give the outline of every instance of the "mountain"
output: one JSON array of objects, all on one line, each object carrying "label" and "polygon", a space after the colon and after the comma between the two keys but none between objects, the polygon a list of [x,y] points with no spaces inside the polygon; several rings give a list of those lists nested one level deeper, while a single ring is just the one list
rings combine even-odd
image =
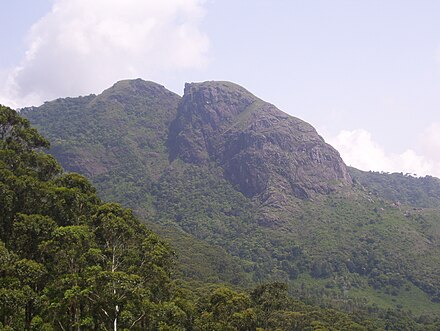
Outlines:
[{"label": "mountain", "polygon": [[419,177],[415,177],[409,174],[397,173],[373,172],[371,171],[367,172],[349,167],[348,169],[353,179],[367,190],[376,196],[380,196],[397,203],[411,205],[416,207],[433,208],[440,206],[440,179],[432,176]]},{"label": "mountain", "polygon": [[[12,109],[0,105],[0,308],[0,330],[66,330],[81,329],[94,330],[115,329],[119,326],[136,330],[157,330],[159,325],[175,329],[174,321],[160,316],[167,306],[176,305],[177,290],[172,284],[171,274],[173,254],[168,245],[149,230],[127,210],[114,203],[102,203],[96,195],[95,188],[83,177],[74,173],[63,173],[61,167],[52,156],[46,154],[42,149],[49,147],[49,142],[43,137]],[[154,312],[155,319],[145,315],[146,308]],[[181,312],[184,319],[189,320],[184,308]]]},{"label": "mountain", "polygon": [[115,203],[104,203],[97,197],[95,189],[86,178],[75,173],[64,173],[54,158],[43,151],[50,145],[29,123],[12,109],[0,105],[0,330],[141,330],[145,331],[168,330],[222,331],[257,330],[357,330],[361,331],[387,329],[423,330],[436,328],[440,321],[430,320],[417,321],[405,312],[388,312],[384,315],[375,317],[367,314],[349,313],[307,304],[289,296],[286,285],[274,282],[239,292],[221,285],[199,284],[195,286],[176,276],[174,255],[168,244],[148,229],[128,210]]},{"label": "mountain", "polygon": [[323,141],[312,126],[303,121],[285,114],[272,105],[257,98],[241,87],[228,82],[206,82],[200,83],[186,84],[183,98],[179,107],[177,115],[170,128],[169,148],[171,160],[179,158],[185,162],[199,164],[214,162],[222,168],[226,179],[238,188],[246,197],[260,196],[260,201],[273,191],[306,199],[316,193],[327,193],[335,189],[335,181],[346,184],[352,182],[344,164],[337,151]]},{"label": "mountain", "polygon": [[[269,280],[287,282],[295,296],[309,300],[318,300],[320,304],[350,310],[388,308],[411,310],[417,314],[433,314],[440,309],[440,210],[434,204],[437,184],[418,199],[430,201],[425,204],[408,199],[396,203],[395,199],[371,179],[361,179],[363,173],[346,167],[336,150],[324,142],[312,126],[279,110],[274,106],[259,99],[243,88],[228,82],[208,82],[187,84],[182,98],[156,84],[139,80],[120,81],[98,96],[60,99],[20,111],[53,143],[50,151],[67,171],[77,171],[89,177],[104,200],[115,200],[133,209],[149,226],[172,242],[182,263],[181,274],[195,282],[225,282],[243,287]],[[398,179],[393,183],[405,186],[409,191],[402,196],[411,196],[411,186]]]},{"label": "mountain", "polygon": [[[143,190],[148,189],[152,181],[159,176],[168,163],[165,146],[168,134],[168,126],[175,116],[180,97],[157,84],[138,80],[133,81],[121,81],[98,96],[91,95],[86,97],[60,99],[46,103],[37,111],[31,112],[35,123],[46,122],[48,116],[62,113],[62,118],[48,122],[44,133],[51,142],[53,147],[51,151],[61,162],[66,170],[84,174],[94,182],[97,187],[108,200],[121,200],[131,207],[131,201],[140,200],[144,194]],[[123,192],[111,189],[118,186]],[[22,115],[28,112],[24,109]]]}]

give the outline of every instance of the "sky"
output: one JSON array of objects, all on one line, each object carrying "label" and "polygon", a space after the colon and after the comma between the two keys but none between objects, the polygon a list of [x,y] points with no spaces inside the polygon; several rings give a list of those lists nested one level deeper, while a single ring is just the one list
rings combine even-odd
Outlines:
[{"label": "sky", "polygon": [[338,150],[346,163],[363,170],[369,170],[440,176],[440,1],[434,0],[332,0],[16,0],[0,2],[0,40],[3,46],[0,58],[0,103],[16,108],[34,105],[60,97],[96,94],[122,79],[137,78],[154,81],[181,95],[186,81],[227,80],[240,84],[256,95],[288,113],[312,124],[325,139]]}]

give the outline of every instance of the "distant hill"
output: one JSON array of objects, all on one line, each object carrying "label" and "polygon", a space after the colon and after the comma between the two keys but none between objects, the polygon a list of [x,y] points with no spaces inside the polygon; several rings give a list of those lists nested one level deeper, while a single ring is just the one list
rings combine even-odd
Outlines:
[{"label": "distant hill", "polygon": [[[440,309],[440,211],[436,206],[436,184],[418,196],[409,182],[384,178],[379,181],[368,174],[347,168],[336,150],[326,143],[308,123],[286,114],[237,85],[229,82],[208,82],[187,84],[182,98],[155,83],[138,80],[120,81],[100,95],[56,100],[35,108],[22,109],[22,113],[52,142],[51,152],[66,170],[79,172],[89,177],[98,188],[103,200],[115,200],[134,209],[153,229],[171,240],[183,264],[181,271],[185,277],[198,281],[225,282],[242,287],[274,279],[288,283],[296,296],[318,301],[323,305],[335,306],[350,310],[371,307],[406,309],[419,314],[432,314]],[[387,192],[385,183],[397,185],[393,193]],[[403,187],[407,190],[396,198]]]},{"label": "distant hill", "polygon": [[368,172],[349,167],[348,169],[353,179],[375,195],[382,197],[395,202],[421,207],[428,207],[438,208],[440,205],[440,179],[432,176],[419,177],[415,177],[408,174],[398,173],[372,172]]}]

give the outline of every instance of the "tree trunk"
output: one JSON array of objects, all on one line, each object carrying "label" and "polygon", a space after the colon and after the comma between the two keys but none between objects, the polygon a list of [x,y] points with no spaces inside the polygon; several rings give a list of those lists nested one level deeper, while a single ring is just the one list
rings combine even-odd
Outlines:
[{"label": "tree trunk", "polygon": [[30,330],[31,326],[32,314],[32,301],[28,301],[25,308],[25,330]]},{"label": "tree trunk", "polygon": [[[115,308],[115,316],[113,324],[113,330],[116,331],[117,331],[117,325],[118,319],[119,307],[116,303]],[[116,260],[115,262],[116,257],[116,253],[115,246],[113,246],[112,251],[112,273],[114,273],[116,269]],[[115,298],[116,296],[116,287],[114,281],[113,282],[113,292]]]}]

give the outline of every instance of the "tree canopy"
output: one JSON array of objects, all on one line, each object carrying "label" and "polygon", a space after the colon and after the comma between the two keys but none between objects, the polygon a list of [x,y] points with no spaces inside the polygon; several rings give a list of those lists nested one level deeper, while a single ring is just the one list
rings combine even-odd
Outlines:
[{"label": "tree canopy", "polygon": [[438,330],[439,321],[429,317],[418,321],[402,312],[390,311],[374,317],[331,310],[305,304],[289,295],[287,286],[282,283],[270,283],[246,290],[233,289],[220,285],[187,283],[175,275],[175,256],[169,245],[138,220],[131,211],[115,203],[104,203],[97,196],[94,188],[85,177],[74,173],[65,173],[53,157],[43,152],[50,144],[16,112],[8,107],[0,106],[0,330],[201,330],[378,330]]}]

